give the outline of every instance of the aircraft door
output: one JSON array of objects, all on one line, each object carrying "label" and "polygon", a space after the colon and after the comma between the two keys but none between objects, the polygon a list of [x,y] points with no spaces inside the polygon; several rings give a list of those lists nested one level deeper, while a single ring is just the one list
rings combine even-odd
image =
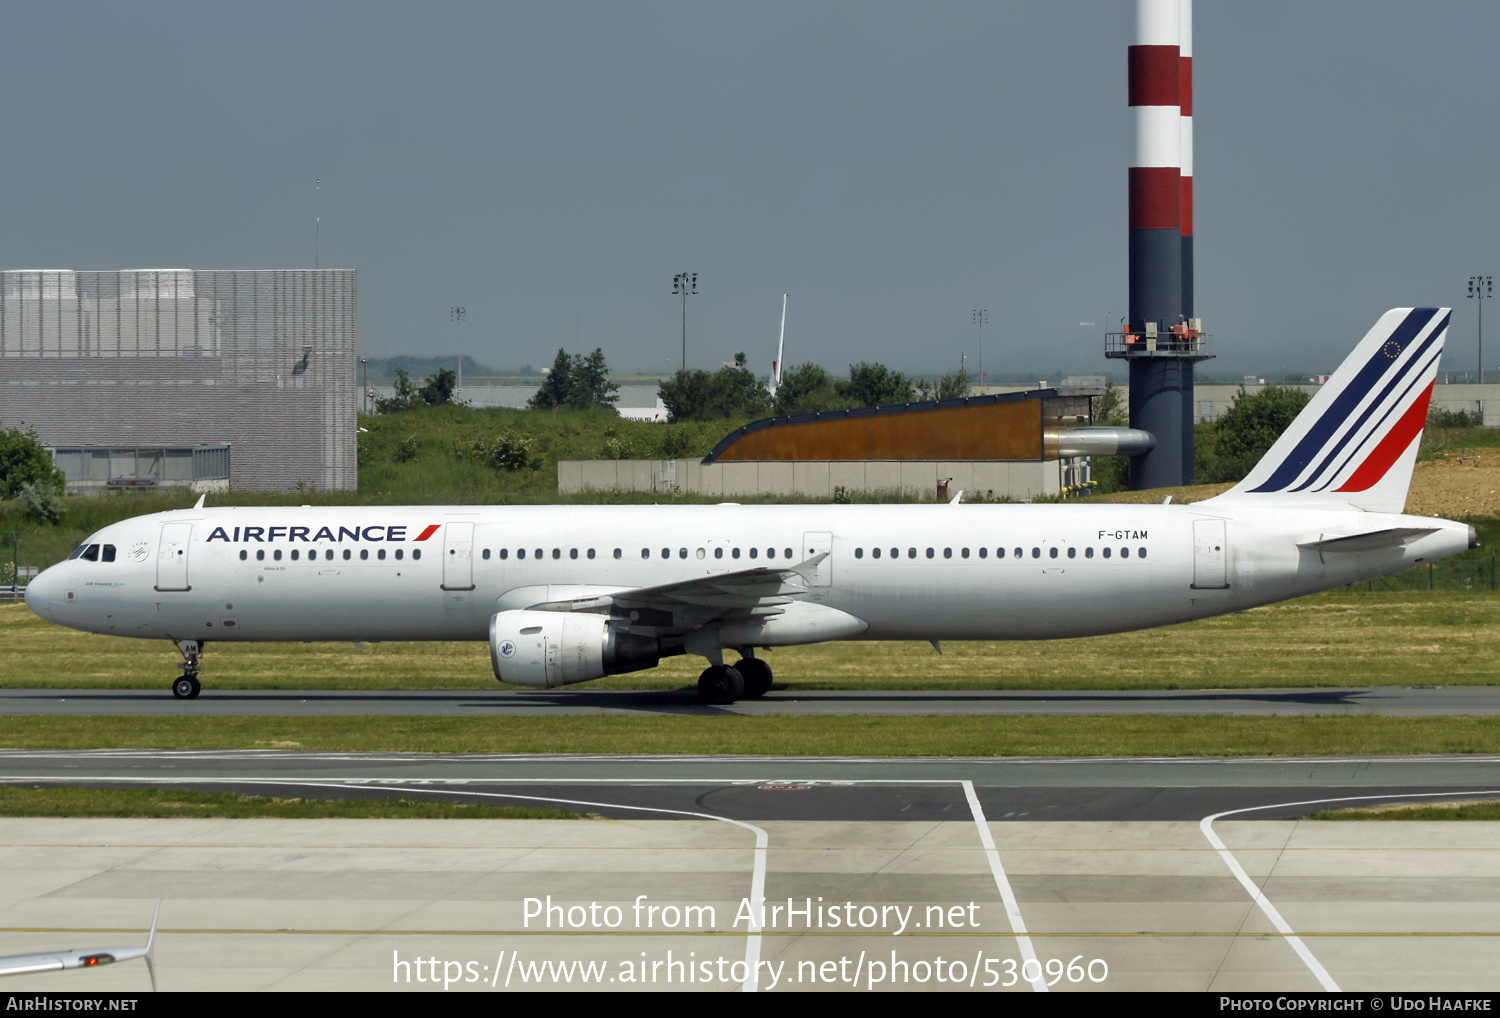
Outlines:
[{"label": "aircraft door", "polygon": [[1193,521],[1194,555],[1193,589],[1223,589],[1228,587],[1226,562],[1227,558],[1226,526],[1224,520],[1210,519],[1201,519]]},{"label": "aircraft door", "polygon": [[474,589],[473,564],[474,523],[470,521],[450,521],[444,527],[443,572],[442,589],[458,591]]},{"label": "aircraft door", "polygon": [[[820,533],[805,533],[803,538],[802,553],[798,558],[802,561],[832,550],[832,534],[825,532]],[[829,587],[832,582],[833,565],[831,556],[825,559],[817,567],[811,582],[812,587]]]},{"label": "aircraft door", "polygon": [[162,525],[158,550],[156,591],[186,591],[191,589],[188,579],[189,541],[193,523],[167,523]]}]

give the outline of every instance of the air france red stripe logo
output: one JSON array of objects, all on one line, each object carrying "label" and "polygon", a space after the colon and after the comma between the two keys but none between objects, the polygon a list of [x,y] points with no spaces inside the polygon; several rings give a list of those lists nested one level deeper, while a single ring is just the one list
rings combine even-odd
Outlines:
[{"label": "air france red stripe logo", "polygon": [[1358,492],[1368,490],[1381,480],[1395,462],[1410,446],[1420,433],[1425,423],[1434,383],[1429,383],[1425,391],[1413,403],[1366,459],[1344,484],[1335,490],[1342,492]]},{"label": "air france red stripe logo", "polygon": [[428,540],[436,531],[440,529],[440,525],[428,525],[414,541],[420,542]]}]

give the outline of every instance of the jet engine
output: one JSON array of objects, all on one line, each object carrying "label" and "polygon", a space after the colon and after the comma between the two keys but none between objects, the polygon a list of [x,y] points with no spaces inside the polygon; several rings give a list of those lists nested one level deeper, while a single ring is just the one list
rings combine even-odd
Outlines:
[{"label": "jet engine", "polygon": [[539,687],[553,687],[657,666],[661,655],[657,639],[627,632],[611,626],[605,616],[585,613],[513,610],[496,613],[490,622],[490,645],[493,669],[498,680],[511,684]]}]

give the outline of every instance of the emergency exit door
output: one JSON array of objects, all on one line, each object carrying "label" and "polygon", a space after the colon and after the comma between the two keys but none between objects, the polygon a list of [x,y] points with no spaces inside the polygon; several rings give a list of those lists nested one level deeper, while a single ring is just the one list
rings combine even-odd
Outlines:
[{"label": "emergency exit door", "polygon": [[1226,562],[1227,558],[1226,529],[1225,520],[1199,520],[1193,521],[1194,551],[1194,572],[1193,589],[1222,589],[1228,587]]}]

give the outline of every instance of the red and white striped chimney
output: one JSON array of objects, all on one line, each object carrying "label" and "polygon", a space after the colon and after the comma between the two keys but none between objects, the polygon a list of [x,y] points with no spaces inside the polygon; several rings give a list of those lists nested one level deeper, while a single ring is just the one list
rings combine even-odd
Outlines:
[{"label": "red and white striped chimney", "polygon": [[1179,45],[1180,143],[1181,199],[1180,213],[1182,256],[1182,313],[1185,320],[1194,318],[1193,165],[1193,145],[1192,0],[1179,0]]},{"label": "red and white striped chimney", "polygon": [[1179,322],[1182,309],[1182,197],[1181,170],[1182,130],[1179,38],[1180,0],[1136,0],[1134,44],[1128,49],[1128,92],[1133,124],[1133,148],[1129,170],[1129,324],[1132,331],[1141,331],[1151,321],[1163,332]]}]

